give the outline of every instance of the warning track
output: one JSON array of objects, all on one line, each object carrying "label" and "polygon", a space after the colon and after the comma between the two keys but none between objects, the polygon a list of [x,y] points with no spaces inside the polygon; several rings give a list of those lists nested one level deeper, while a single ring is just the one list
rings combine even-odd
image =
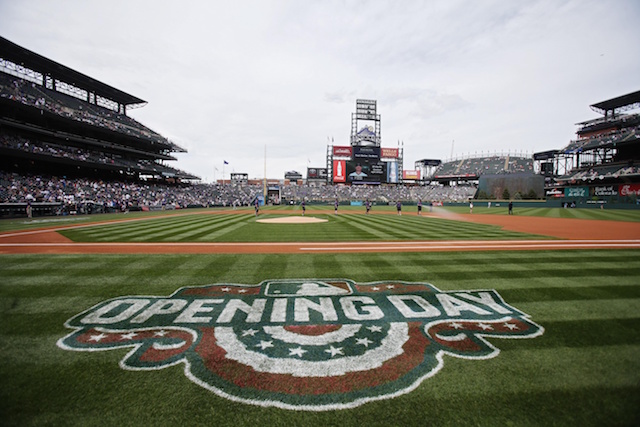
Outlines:
[{"label": "warning track", "polygon": [[93,226],[97,224],[88,224],[6,233],[0,234],[0,254],[174,254],[185,253],[198,254],[286,253],[344,253],[464,251],[498,251],[596,249],[640,249],[640,223],[557,218],[459,214],[443,213],[432,216],[462,221],[496,225],[508,230],[547,236],[555,240],[506,240],[484,241],[467,240],[437,241],[314,242],[268,243],[255,242],[245,243],[186,242],[148,243],[75,243],[60,234],[56,230]]}]

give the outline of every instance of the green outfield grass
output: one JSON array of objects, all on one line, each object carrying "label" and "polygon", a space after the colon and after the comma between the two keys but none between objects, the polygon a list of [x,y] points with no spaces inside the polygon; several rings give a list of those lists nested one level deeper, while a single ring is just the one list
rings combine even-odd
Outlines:
[{"label": "green outfield grass", "polygon": [[[0,257],[0,350],[3,361],[0,365],[2,425],[356,425],[637,425],[640,412],[640,252],[631,250],[590,251],[284,255],[9,255]],[[490,340],[503,351],[495,358],[478,362],[445,356],[444,369],[408,394],[392,399],[368,403],[353,409],[315,413],[257,407],[228,401],[187,380],[180,365],[151,372],[124,371],[117,365],[127,350],[88,353],[63,351],[55,343],[70,331],[62,325],[67,319],[101,301],[124,295],[169,295],[179,287],[226,282],[255,284],[267,278],[344,277],[360,282],[386,280],[427,281],[443,290],[495,288],[509,303],[531,315],[547,331],[539,338],[523,340]]]},{"label": "green outfield grass", "polygon": [[199,214],[167,216],[149,221],[137,221],[99,225],[62,231],[61,233],[74,241],[83,242],[246,242],[336,241],[407,240],[487,240],[545,238],[540,236],[502,230],[497,226],[480,224],[414,215],[360,215],[346,214],[338,215],[318,213],[306,215],[327,220],[323,223],[299,224],[268,224],[256,222],[260,219],[275,218],[274,211],[268,211],[257,217],[252,214],[240,214],[236,213],[208,215]]},{"label": "green outfield grass", "polygon": [[[234,213],[233,209],[225,208],[196,209],[164,211],[119,213],[54,217],[37,217],[30,220],[25,218],[0,220],[0,232],[53,227],[70,227],[100,222],[109,222],[145,218],[151,218],[221,212]],[[516,207],[513,212],[519,216],[531,216],[561,218],[605,220],[633,222],[640,222],[640,209],[629,210],[619,209],[571,209],[536,207]],[[474,214],[508,215],[506,204],[502,202],[499,207],[494,200],[491,208],[487,208],[486,202],[477,202],[474,207]],[[261,214],[301,214],[301,209],[299,205],[290,206],[279,206],[261,207]],[[469,213],[469,206],[458,206],[436,207],[433,212],[440,213]],[[309,205],[307,210],[333,215],[333,205]],[[372,207],[372,213],[396,213],[395,206],[377,205]],[[356,206],[340,206],[339,213],[364,213],[364,207]],[[403,207],[404,216],[416,215],[417,210],[416,205],[408,205]],[[423,210],[425,217],[429,212],[429,207],[424,205]],[[252,208],[245,208],[245,212],[252,212]]]}]

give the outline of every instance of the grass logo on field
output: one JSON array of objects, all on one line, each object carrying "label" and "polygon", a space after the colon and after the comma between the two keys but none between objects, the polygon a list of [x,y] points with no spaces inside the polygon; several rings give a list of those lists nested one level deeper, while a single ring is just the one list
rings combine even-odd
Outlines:
[{"label": "grass logo on field", "polygon": [[442,368],[444,354],[467,359],[485,359],[494,357],[500,352],[486,338],[531,338],[543,334],[543,328],[530,320],[526,314],[507,304],[495,290],[454,291],[444,292],[430,284],[394,281],[359,284],[346,279],[302,279],[298,280],[269,280],[256,285],[224,284],[181,288],[169,297],[151,296],[128,296],[105,301],[71,318],[64,326],[75,330],[57,342],[65,350],[90,351],[131,348],[119,365],[127,370],[154,370],[182,363],[189,379],[225,398],[251,404],[298,410],[326,410],[350,408],[375,400],[392,398],[411,391]]}]

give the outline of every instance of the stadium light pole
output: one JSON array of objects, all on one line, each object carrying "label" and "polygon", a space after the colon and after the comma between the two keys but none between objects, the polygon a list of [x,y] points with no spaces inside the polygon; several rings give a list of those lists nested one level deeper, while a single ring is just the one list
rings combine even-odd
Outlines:
[{"label": "stadium light pole", "polygon": [[264,169],[263,190],[263,194],[265,206],[266,206],[267,194],[267,165],[267,159],[266,161],[267,155],[267,147],[265,143],[264,150]]}]

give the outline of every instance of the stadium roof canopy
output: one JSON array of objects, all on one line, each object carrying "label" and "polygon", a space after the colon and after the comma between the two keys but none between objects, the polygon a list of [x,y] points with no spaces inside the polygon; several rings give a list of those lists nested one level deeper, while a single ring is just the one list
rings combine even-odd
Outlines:
[{"label": "stadium roof canopy", "polygon": [[635,92],[624,95],[608,100],[597,103],[590,106],[592,110],[605,115],[609,112],[622,112],[640,107],[640,90]]},{"label": "stadium roof canopy", "polygon": [[123,105],[141,104],[145,104],[146,101],[115,88],[56,62],[20,46],[0,36],[0,58],[7,60],[45,75],[49,75],[54,78],[109,99]]}]

